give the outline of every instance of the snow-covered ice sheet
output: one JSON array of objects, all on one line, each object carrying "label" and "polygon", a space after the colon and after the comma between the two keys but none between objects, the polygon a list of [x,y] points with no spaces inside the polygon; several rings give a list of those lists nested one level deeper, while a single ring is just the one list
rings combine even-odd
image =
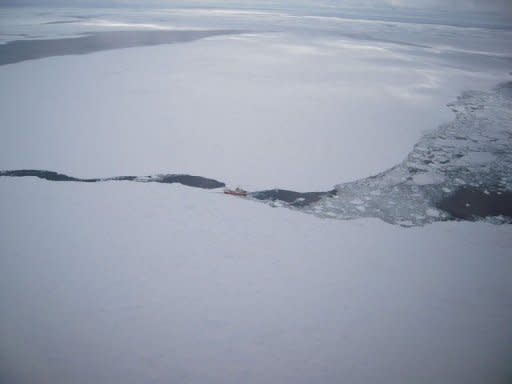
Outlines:
[{"label": "snow-covered ice sheet", "polygon": [[329,36],[314,37],[283,33],[262,33],[233,37],[215,37],[192,43],[101,52],[88,55],[55,57],[0,67],[0,95],[3,138],[0,144],[0,161],[3,169],[37,168],[54,170],[81,177],[100,177],[121,174],[183,173],[209,176],[253,189],[281,187],[299,190],[324,190],[336,184],[376,174],[402,161],[425,131],[451,119],[450,109],[442,107],[470,85],[471,89],[490,88],[507,76],[503,65],[495,62],[484,71],[463,59],[463,68],[453,68],[458,62],[440,55],[416,56],[422,49]]},{"label": "snow-covered ice sheet", "polygon": [[106,383],[116,382],[303,383],[394,383],[398,382],[505,383],[510,376],[512,324],[511,227],[477,223],[443,223],[410,230],[373,220],[343,221],[327,220],[231,198],[217,193],[167,185],[127,183],[79,184],[1,178],[0,183],[0,245],[0,331],[3,381],[23,383],[87,382]]}]

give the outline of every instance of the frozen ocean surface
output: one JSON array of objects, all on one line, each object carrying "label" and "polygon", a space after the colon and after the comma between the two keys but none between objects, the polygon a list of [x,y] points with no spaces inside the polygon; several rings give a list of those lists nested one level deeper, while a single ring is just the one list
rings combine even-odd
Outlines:
[{"label": "frozen ocean surface", "polygon": [[[511,194],[511,94],[510,85],[512,28],[506,19],[441,15],[432,12],[356,10],[321,7],[314,12],[303,4],[277,7],[271,2],[257,10],[248,6],[182,6],[171,9],[88,9],[0,8],[0,54],[15,47],[37,47],[46,54],[0,66],[0,177],[0,190],[0,382],[5,383],[384,383],[509,383],[512,376],[512,227],[504,216]],[[245,199],[228,197],[219,192],[224,183],[258,192]],[[121,38],[108,51],[100,36]],[[82,52],[70,42],[91,42],[97,42]],[[489,214],[487,222],[465,222]],[[67,45],[65,52],[43,48]],[[165,44],[151,45],[159,35]],[[195,37],[180,42],[178,36]]]},{"label": "frozen ocean surface", "polygon": [[2,217],[0,224],[1,259],[0,326],[3,382],[27,383],[84,382],[142,382],[281,383],[394,382],[507,383],[510,373],[512,307],[511,260],[511,227],[479,223],[441,223],[420,228],[403,228],[368,219],[353,221],[325,220],[196,189],[152,183],[57,183],[27,179],[0,178]]},{"label": "frozen ocean surface", "polygon": [[[507,79],[510,68],[509,45],[512,31],[347,19],[288,16],[272,13],[261,14],[179,9],[145,15],[147,23],[162,26],[177,20],[183,29],[198,30],[203,19],[203,31],[224,28],[255,31],[239,35],[211,37],[190,43],[112,50],[83,55],[53,57],[0,67],[3,138],[0,149],[2,169],[48,169],[84,178],[165,173],[181,173],[213,177],[230,184],[241,184],[252,190],[283,188],[301,191],[328,190],[335,184],[375,175],[401,162],[426,131],[453,119],[451,111],[444,106],[468,89],[487,90]],[[17,22],[11,29],[29,34],[32,27],[47,37],[68,36],[94,31],[119,30],[123,15],[117,12],[117,19],[96,26],[99,17],[71,24],[40,24],[60,18],[39,15],[35,24]],[[129,11],[124,24],[136,29],[145,12],[136,17]],[[30,113],[19,113],[19,100],[23,100]]]},{"label": "frozen ocean surface", "polygon": [[[466,92],[449,106],[456,115],[454,120],[425,135],[414,147],[412,151],[403,162],[380,174],[352,182],[341,184],[327,192],[299,192],[281,189],[250,192],[247,197],[268,202],[273,206],[285,206],[326,218],[355,219],[364,217],[379,218],[386,222],[406,226],[419,226],[434,222],[460,219],[477,220],[487,218],[494,223],[510,223],[512,219],[512,81],[501,85],[490,91]],[[0,177],[36,177],[52,181],[93,182],[122,181],[176,183],[199,188],[210,189],[225,187],[226,183],[213,179],[191,175],[165,174],[145,176],[119,176],[104,178],[77,178],[52,171],[37,170],[0,171]]]}]

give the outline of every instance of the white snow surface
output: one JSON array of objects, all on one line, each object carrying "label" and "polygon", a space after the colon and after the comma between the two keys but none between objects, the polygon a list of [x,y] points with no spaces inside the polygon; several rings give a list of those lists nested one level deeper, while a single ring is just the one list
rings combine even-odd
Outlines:
[{"label": "white snow surface", "polygon": [[82,382],[87,383],[241,383],[506,383],[511,374],[512,299],[512,228],[479,223],[446,223],[411,229],[388,225],[376,220],[341,221],[320,219],[293,211],[277,209],[212,192],[177,186],[115,182],[96,184],[64,183],[0,178],[1,221],[0,296],[0,332],[3,382],[30,383]]},{"label": "white snow surface", "polygon": [[[407,229],[374,219],[334,220],[178,185],[127,182],[79,183],[0,177],[0,383],[384,383],[508,383],[512,375],[512,226],[480,223],[439,223]],[[311,191],[376,174],[402,162],[424,133],[454,118],[447,105],[465,89],[486,90],[509,78],[511,30],[289,14],[283,13],[201,9],[156,11],[90,10],[46,11],[20,8],[3,11],[0,15],[0,41],[76,36],[89,31],[236,28],[246,32],[235,36],[219,36],[190,43],[99,52],[87,55],[55,57],[0,66],[0,169],[43,168],[79,177],[184,173],[210,177],[252,190],[274,187]],[[485,154],[461,158],[460,162],[491,161]],[[367,210],[361,195],[351,198],[358,210]],[[424,214],[436,218],[443,213],[427,206]],[[439,181],[431,174],[418,181],[428,184]],[[387,175],[390,182],[403,176],[399,171]]]}]

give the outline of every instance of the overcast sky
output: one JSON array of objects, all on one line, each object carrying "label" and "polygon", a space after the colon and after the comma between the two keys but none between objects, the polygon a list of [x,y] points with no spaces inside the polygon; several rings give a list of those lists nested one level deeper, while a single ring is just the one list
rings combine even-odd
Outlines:
[{"label": "overcast sky", "polygon": [[164,6],[183,5],[202,5],[206,6],[211,5],[254,5],[285,4],[289,6],[295,4],[305,4],[315,6],[321,5],[338,6],[355,6],[359,5],[368,6],[389,6],[428,9],[439,9],[459,11],[484,11],[505,13],[512,16],[512,0],[300,0],[296,1],[288,0],[252,0],[250,1],[222,0],[147,0],[143,1],[139,0],[0,0],[0,5],[50,5],[97,6],[120,5],[126,4],[131,5],[160,5]]}]

